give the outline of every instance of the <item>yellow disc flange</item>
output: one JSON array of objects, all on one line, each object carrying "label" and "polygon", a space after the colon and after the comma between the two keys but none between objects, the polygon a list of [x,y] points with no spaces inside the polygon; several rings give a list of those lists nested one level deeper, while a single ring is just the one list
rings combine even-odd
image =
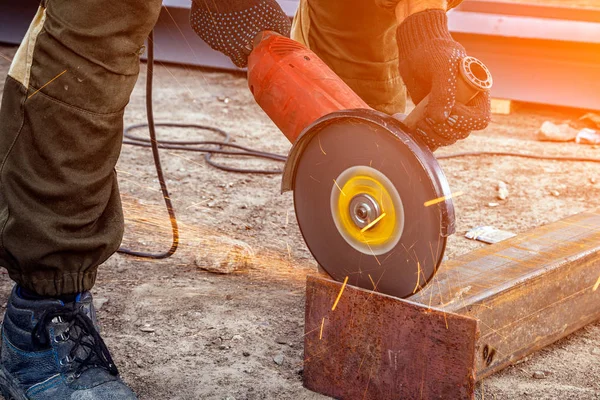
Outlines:
[{"label": "yellow disc flange", "polygon": [[333,183],[331,198],[331,209],[333,218],[338,231],[351,246],[365,254],[378,255],[388,252],[397,244],[402,234],[404,223],[404,212],[401,200],[396,189],[385,175],[373,168],[365,166],[356,166],[345,170]]}]

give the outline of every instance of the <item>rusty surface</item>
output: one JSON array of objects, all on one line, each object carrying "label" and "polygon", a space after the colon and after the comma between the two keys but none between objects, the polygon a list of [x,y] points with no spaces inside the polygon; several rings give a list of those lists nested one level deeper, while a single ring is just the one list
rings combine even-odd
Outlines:
[{"label": "rusty surface", "polygon": [[533,352],[542,348],[592,322],[600,319],[600,212],[590,212],[573,216],[549,225],[537,228],[504,242],[477,250],[444,264],[431,285],[410,300],[455,313],[476,318],[480,321],[481,336],[478,343],[477,366],[477,380],[482,379]]},{"label": "rusty surface", "polygon": [[579,214],[530,231],[509,240],[479,249],[444,264],[430,285],[407,301],[351,287],[345,287],[335,311],[330,310],[340,291],[342,284],[317,278],[309,278],[307,288],[305,354],[305,385],[312,390],[340,399],[467,398],[472,397],[474,383],[600,318],[600,211]]},{"label": "rusty surface", "polygon": [[[476,319],[446,312],[346,285],[340,297],[343,284],[310,276],[307,281],[305,353],[304,379],[306,388],[340,399],[456,399],[473,399],[475,344],[478,333]],[[339,296],[335,311],[331,309]]]}]

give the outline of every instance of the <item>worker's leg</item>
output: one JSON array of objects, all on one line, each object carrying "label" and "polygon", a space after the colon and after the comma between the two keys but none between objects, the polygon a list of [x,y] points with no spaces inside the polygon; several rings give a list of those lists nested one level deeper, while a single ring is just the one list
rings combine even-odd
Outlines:
[{"label": "worker's leg", "polygon": [[123,220],[114,168],[121,148],[124,109],[137,78],[139,67],[139,55],[146,38],[156,21],[161,5],[161,0],[45,0],[38,12],[12,63],[4,90],[0,116],[0,262],[17,283],[10,296],[2,324],[2,342],[0,356],[0,392],[6,399],[101,400],[105,399],[134,400],[136,396],[121,380],[107,348],[99,334],[90,289],[94,284],[97,267],[118,248],[122,236]]},{"label": "worker's leg", "polygon": [[24,288],[39,295],[56,296],[89,290],[94,284],[97,267],[117,249],[122,238],[123,218],[114,168],[121,148],[123,113],[138,75],[140,54],[146,38],[157,19],[161,4],[160,0],[88,0],[75,2],[71,0],[45,0],[42,4],[11,65],[4,89],[0,118],[0,265],[7,269],[11,278]]},{"label": "worker's leg", "polygon": [[393,11],[377,6],[378,0],[301,0],[292,29],[292,38],[305,44],[321,58],[359,95],[372,107],[388,114],[404,112],[406,100],[406,91],[398,70],[398,51],[395,34],[397,25]]}]

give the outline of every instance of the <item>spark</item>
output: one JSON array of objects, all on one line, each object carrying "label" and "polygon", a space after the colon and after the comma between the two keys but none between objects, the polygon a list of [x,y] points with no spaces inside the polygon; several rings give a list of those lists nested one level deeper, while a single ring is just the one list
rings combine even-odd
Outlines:
[{"label": "spark", "polygon": [[600,286],[600,277],[599,277],[593,288],[593,292],[595,292]]},{"label": "spark", "polygon": [[368,274],[368,276],[373,286],[373,291],[376,291],[376,285],[370,274]]},{"label": "spark", "polygon": [[360,233],[363,233],[370,229],[374,226],[386,216],[387,214],[384,212],[378,217],[366,226],[365,227],[361,229]]},{"label": "spark", "polygon": [[323,331],[324,327],[325,318],[323,317],[320,329],[319,340],[322,340]]},{"label": "spark", "polygon": [[64,70],[41,87],[38,89],[33,93],[26,98],[29,99],[40,91],[51,83],[55,80],[57,79],[65,73],[68,71],[66,70]]},{"label": "spark", "polygon": [[348,281],[349,277],[347,276],[346,276],[341,288],[341,289],[336,299],[332,308],[332,311],[335,311],[336,308],[342,295]]},{"label": "spark", "polygon": [[327,154],[323,148],[321,144],[320,138],[321,137],[317,136],[318,142],[320,149],[323,154],[323,155],[327,155]]},{"label": "spark", "polygon": [[464,195],[464,192],[458,192],[445,196],[432,200],[425,202],[424,205],[425,207],[429,207],[443,202],[449,199],[455,198]]},{"label": "spark", "polygon": [[334,183],[343,195],[346,196],[346,195],[342,189],[338,184],[336,180],[334,178],[333,181]]},{"label": "spark", "polygon": [[420,285],[420,279],[421,269],[420,262],[417,262],[418,271],[417,272],[417,280],[416,285],[413,291],[413,293],[414,295],[417,291]]}]

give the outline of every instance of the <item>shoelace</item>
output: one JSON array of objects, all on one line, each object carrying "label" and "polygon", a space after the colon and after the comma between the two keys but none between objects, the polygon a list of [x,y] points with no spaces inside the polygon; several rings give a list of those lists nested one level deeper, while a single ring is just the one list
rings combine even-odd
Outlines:
[{"label": "shoelace", "polygon": [[[76,378],[80,376],[87,368],[98,367],[106,369],[111,375],[118,375],[118,370],[114,363],[106,345],[96,329],[92,321],[76,303],[59,308],[52,308],[44,312],[32,332],[33,343],[42,347],[49,347],[51,339],[49,336],[48,324],[56,318],[60,321],[70,323],[66,330],[67,334],[60,338],[64,341],[71,341],[74,343],[69,353],[67,362],[78,365],[74,372]],[[85,358],[80,358],[77,354],[80,348],[84,349]],[[73,337],[70,333],[75,331],[74,326],[80,329],[77,337]]]}]

